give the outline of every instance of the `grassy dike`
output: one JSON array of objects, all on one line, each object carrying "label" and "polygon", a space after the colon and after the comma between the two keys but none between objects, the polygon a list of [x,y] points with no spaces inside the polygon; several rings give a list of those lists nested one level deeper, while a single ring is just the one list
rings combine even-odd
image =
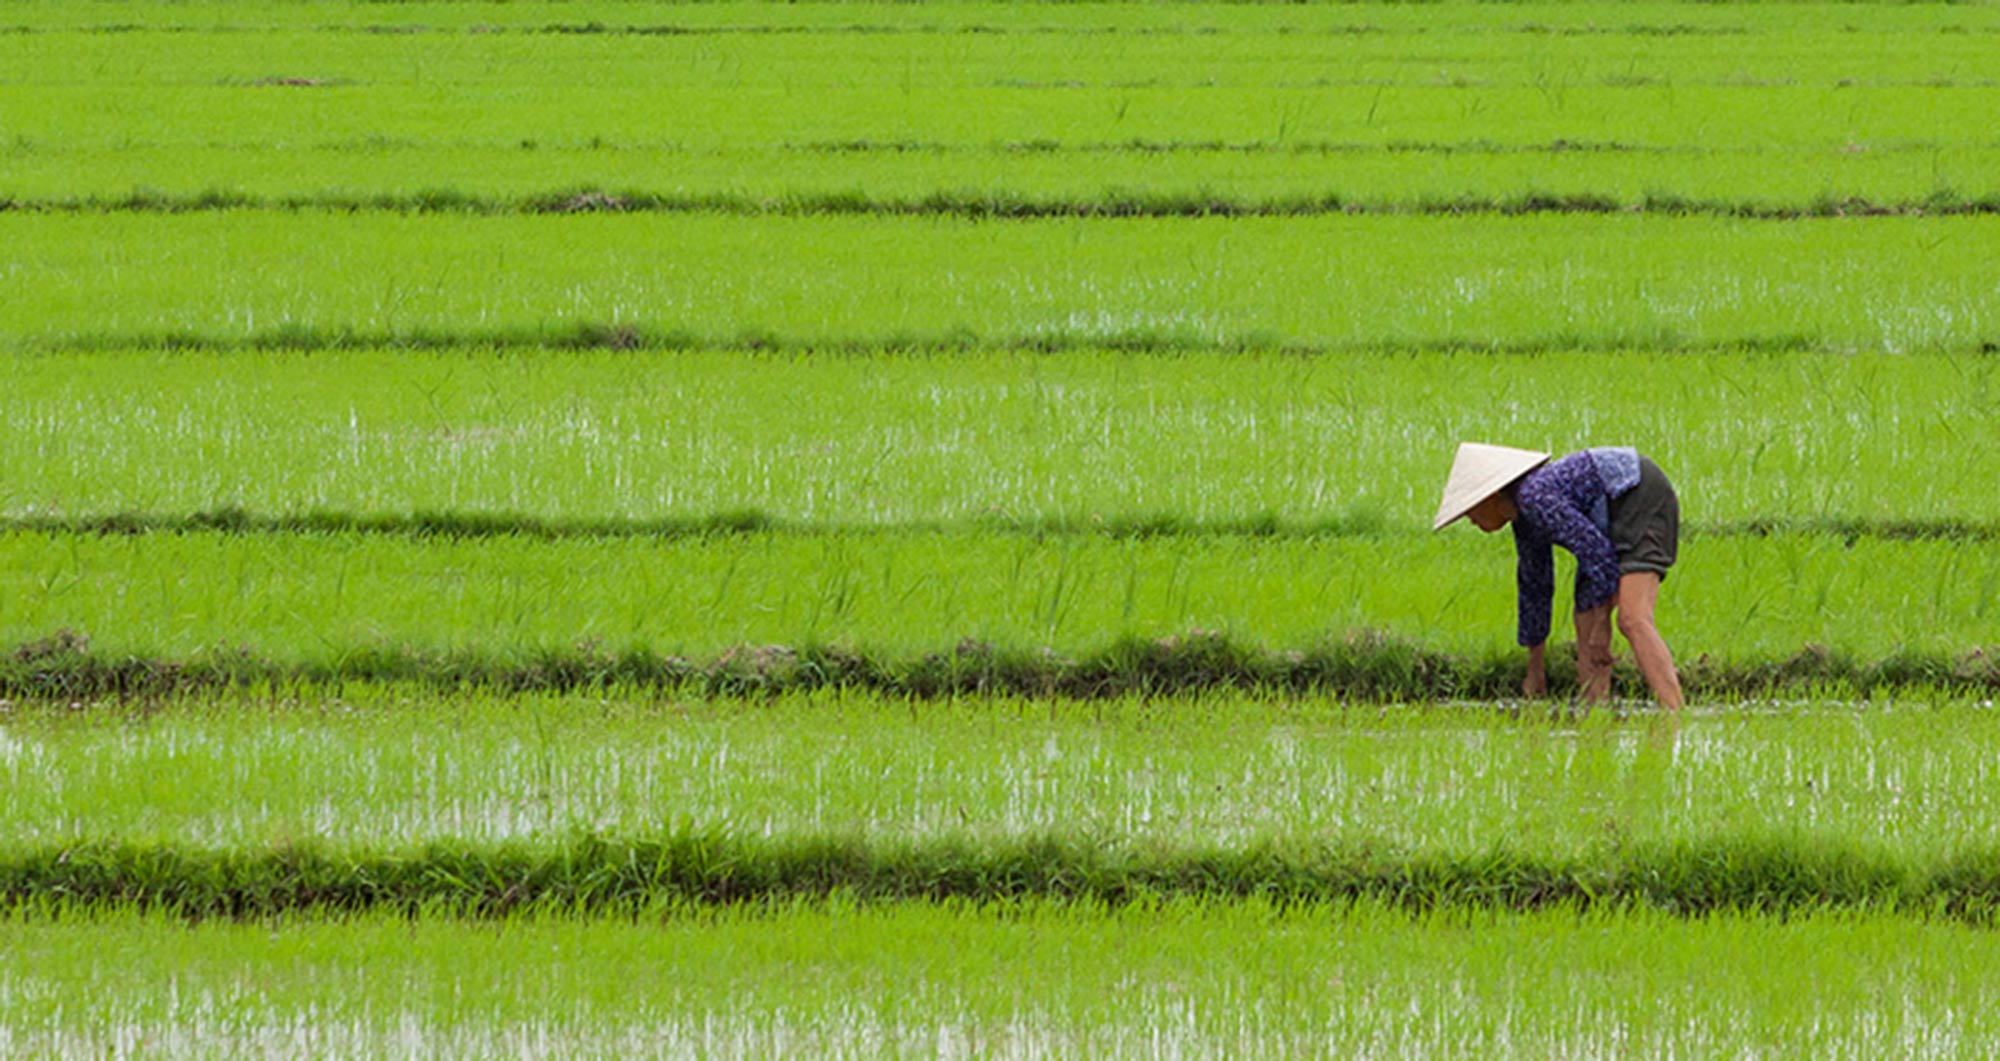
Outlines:
[{"label": "grassy dike", "polygon": [[1947,216],[2000,214],[2000,192],[1971,197],[1950,190],[1896,200],[1826,194],[1793,200],[1698,198],[1657,194],[1633,198],[1594,193],[1523,192],[1504,196],[1464,194],[1405,199],[1324,192],[1255,197],[1194,191],[1052,195],[941,190],[899,197],[850,192],[791,192],[769,197],[726,192],[669,194],[635,189],[611,190],[587,185],[510,197],[490,196],[448,190],[364,195],[331,192],[277,197],[218,190],[176,195],[135,191],[122,196],[0,199],[0,212],[43,214],[183,214],[236,210],[339,213],[452,214],[483,216],[592,213],[691,213],[748,216],[799,216],[952,217],[968,219],[1287,217],[1330,215],[1418,215],[1653,214],[1726,217],[1769,221],[1881,216]]},{"label": "grassy dike", "polygon": [[[1098,698],[1137,694],[1167,696],[1215,690],[1268,694],[1313,693],[1377,702],[1442,699],[1503,700],[1516,696],[1525,671],[1518,655],[1458,656],[1365,630],[1300,649],[1272,651],[1208,632],[1151,640],[1131,638],[1071,659],[1052,650],[1000,650],[970,639],[911,657],[873,655],[835,643],[742,645],[705,658],[663,654],[643,649],[607,652],[588,646],[503,653],[354,645],[313,660],[285,659],[229,647],[182,657],[94,654],[69,630],[22,644],[0,661],[0,696],[30,700],[151,699],[201,693],[275,691],[288,695],[366,684],[410,684],[437,690],[662,692],[737,697],[844,688],[919,699],[977,694]],[[2000,664],[1986,648],[1956,652],[1908,651],[1867,659],[1809,644],[1786,657],[1725,663],[1698,658],[1679,668],[1688,695],[1711,701],[1783,695],[1851,696],[1903,691],[1991,692],[2000,689]],[[1574,683],[1573,659],[1559,640],[1547,669],[1557,696]],[[1624,695],[1646,696],[1643,684],[1621,664],[1617,689]]]},{"label": "grassy dike", "polygon": [[695,834],[646,841],[586,836],[559,844],[436,844],[413,850],[343,851],[305,842],[273,849],[202,849],[186,845],[97,842],[0,852],[0,907],[56,914],[67,906],[136,908],[198,918],[394,910],[414,915],[499,915],[523,906],[562,914],[635,914],[689,904],[730,905],[840,896],[869,902],[1071,900],[1118,905],[1142,900],[1255,898],[1283,904],[1373,901],[1414,910],[1592,908],[1771,914],[1850,909],[1936,916],[1990,924],[2000,909],[2000,848],[1932,861],[1901,858],[1875,847],[1752,837],[1718,837],[1608,849],[1591,858],[1557,858],[1498,846],[1472,854],[1397,853],[1308,843],[1244,848],[1134,851],[1059,837],[976,844],[950,841],[887,843],[816,837],[767,839]]}]

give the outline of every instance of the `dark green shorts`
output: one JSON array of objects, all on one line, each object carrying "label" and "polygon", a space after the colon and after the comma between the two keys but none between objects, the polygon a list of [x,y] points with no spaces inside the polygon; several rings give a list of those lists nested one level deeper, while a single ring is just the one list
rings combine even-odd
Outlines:
[{"label": "dark green shorts", "polygon": [[1639,481],[1623,494],[1610,500],[1608,506],[1610,537],[1619,561],[1621,574],[1652,571],[1664,579],[1677,558],[1679,515],[1678,499],[1671,484],[1653,461],[1641,454]]}]

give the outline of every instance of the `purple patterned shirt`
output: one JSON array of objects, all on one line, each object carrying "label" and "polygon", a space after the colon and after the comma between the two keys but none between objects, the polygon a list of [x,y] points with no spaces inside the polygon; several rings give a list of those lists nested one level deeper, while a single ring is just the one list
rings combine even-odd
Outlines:
[{"label": "purple patterned shirt", "polygon": [[1637,452],[1629,447],[1608,447],[1571,453],[1529,472],[1517,483],[1514,499],[1520,513],[1513,523],[1517,553],[1518,644],[1528,647],[1544,644],[1550,631],[1554,568],[1552,545],[1561,545],[1577,557],[1575,608],[1579,612],[1600,606],[1616,596],[1621,568],[1609,535],[1608,502],[1633,487],[1639,477]]}]

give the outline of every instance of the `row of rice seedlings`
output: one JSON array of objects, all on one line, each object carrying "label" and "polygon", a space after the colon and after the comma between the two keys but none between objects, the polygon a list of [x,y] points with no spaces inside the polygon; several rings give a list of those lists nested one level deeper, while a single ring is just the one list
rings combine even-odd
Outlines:
[{"label": "row of rice seedlings", "polygon": [[[293,529],[428,528],[455,534],[566,525],[583,533],[984,525],[1048,531],[1427,534],[1443,466],[1466,437],[1562,451],[1595,444],[1637,444],[1673,477],[1691,533],[1755,527],[1889,533],[1966,530],[2000,521],[2000,493],[1962,485],[2000,477],[2000,359],[1974,356],[1836,359],[1721,353],[1672,358],[1609,350],[1498,358],[1475,354],[1355,354],[1318,358],[1255,352],[1151,356],[1080,348],[1056,357],[1021,351],[923,356],[769,354],[742,350],[514,352],[318,349],[249,353],[106,352],[14,357],[0,402],[0,518],[69,520],[113,530],[209,511],[217,528],[321,515]],[[1914,473],[1948,452],[1964,479]],[[1471,412],[1464,395],[1505,395]]]},{"label": "row of rice seedlings", "polygon": [[[561,65],[586,52],[616,81],[657,64],[695,57],[654,99],[694,86],[736,84],[756,90],[784,84],[787,64],[814,55],[832,90],[921,84],[949,89],[992,85],[997,74],[1023,75],[1005,86],[1020,89],[1095,85],[1227,87],[1260,83],[1297,88],[1368,79],[1431,85],[1536,87],[1565,105],[1594,88],[1640,88],[1663,72],[1686,84],[1757,88],[1829,82],[1839,73],[1858,74],[1850,88],[1923,80],[1946,85],[1983,69],[1979,36],[2000,27],[2000,19],[1974,6],[1901,13],[1855,8],[1836,21],[1772,4],[1704,19],[1683,4],[1528,4],[1497,12],[1453,3],[1403,15],[1325,8],[1248,12],[1198,5],[1154,11],[1132,5],[944,4],[915,8],[716,4],[703,11],[642,5],[580,17],[561,5],[518,5],[510,11],[467,14],[446,4],[404,4],[391,23],[342,24],[343,5],[312,4],[324,18],[300,24],[296,4],[230,4],[227,21],[206,20],[193,4],[162,9],[127,3],[95,9],[133,16],[114,25],[83,18],[67,29],[34,17],[33,4],[12,5],[5,22],[27,84],[53,80],[59,46],[89,58],[128,57],[134,73],[199,86],[255,84],[234,75],[252,64],[313,60],[358,84],[419,81],[433,75],[447,87],[487,87],[504,78],[565,92],[587,88],[564,80]],[[84,66],[70,81],[116,83],[104,70]],[[258,54],[229,50],[229,41],[249,34],[260,39]],[[185,61],[176,72],[164,59],[176,35]],[[432,60],[417,72],[397,62],[420,50]],[[1451,42],[1451,61],[1439,64],[1438,41]],[[522,62],[530,54],[556,61],[539,67]]]},{"label": "row of rice seedlings", "polygon": [[146,1052],[562,1056],[976,1053],[1024,1057],[1295,1053],[1487,1056],[1740,1054],[1784,1046],[1828,1058],[1953,1055],[1996,1036],[1991,940],[1985,930],[1885,917],[1807,914],[1781,920],[1724,915],[1684,921],[1645,912],[1417,915],[1371,903],[1282,909],[1251,904],[1171,903],[1111,910],[1076,905],[800,906],[715,912],[639,924],[517,916],[497,925],[378,917],[271,924],[199,923],[115,911],[6,925],[11,959],[0,972],[0,1047],[42,1055]]},{"label": "row of rice seedlings", "polygon": [[[215,128],[227,129],[224,146],[267,147],[310,127],[313,144],[438,143],[440,127],[454,130],[440,146],[591,145],[685,146],[702,152],[803,142],[1094,143],[1122,141],[1393,145],[1485,139],[1507,144],[1608,143],[1745,150],[1781,143],[1830,153],[1851,144],[1855,154],[1916,142],[1954,149],[1983,143],[1939,131],[1978,130],[2000,95],[1986,74],[1956,82],[1842,86],[1855,67],[1831,68],[1816,82],[1770,85],[1681,84],[1669,73],[1633,87],[1579,87],[1570,105],[1554,103],[1547,88],[1520,84],[1470,86],[1439,79],[1433,66],[1403,84],[1340,73],[1338,57],[1297,59],[1330,70],[1325,81],[1286,86],[1275,69],[1246,83],[1212,86],[1175,80],[1136,87],[1100,82],[1069,87],[1060,73],[1051,82],[1016,87],[1017,68],[994,70],[987,84],[947,88],[879,81],[837,92],[717,83],[646,92],[625,83],[579,79],[528,98],[504,89],[515,82],[473,82],[417,113],[406,102],[430,82],[407,80],[411,61],[430,44],[417,38],[403,43],[394,78],[366,85],[348,82],[327,59],[302,55],[288,70],[272,57],[239,58],[229,79],[188,83],[180,73],[80,88],[58,84],[14,89],[24,115],[8,132],[31,143],[104,152],[130,137],[152,148],[216,144]],[[560,63],[545,55],[546,42],[492,62],[509,71],[538,60],[552,70],[599,72],[604,64],[587,61],[606,45],[588,39]],[[1981,171],[1944,171],[1927,158],[1908,158],[1911,175],[1935,186],[1983,178]],[[832,45],[820,44],[780,65],[793,79],[828,76],[812,67]],[[630,80],[652,80],[684,67],[665,57],[631,65]],[[144,62],[135,55],[111,55],[103,62]],[[75,47],[65,38],[59,48],[76,64]],[[1702,128],[1709,138],[1690,143],[1689,129]],[[161,45],[161,61],[185,43]],[[899,74],[913,59],[892,59]]]},{"label": "row of rice seedlings", "polygon": [[822,840],[870,865],[912,845],[944,856],[962,848],[990,867],[1043,839],[1089,865],[1188,864],[1196,852],[1271,854],[1270,867],[1355,864],[1409,876],[1436,862],[1512,880],[1504,853],[1553,874],[1615,864],[1636,844],[1685,869],[1727,852],[1730,838],[1762,838],[1750,848],[1807,859],[1816,848],[1895,865],[1930,866],[2000,848],[2000,809],[1991,703],[1942,697],[1870,703],[1744,704],[1674,722],[1518,706],[1511,714],[1456,705],[1372,709],[1326,698],[1136,696],[1086,704],[1003,697],[920,703],[847,691],[720,703],[693,696],[514,696],[351,685],[338,695],[253,694],[140,706],[14,707],[0,719],[0,844],[35,881],[63,871],[38,862],[79,845],[111,844],[114,881],[144,872],[144,851],[156,847],[194,867],[236,859],[244,873],[278,873],[293,846],[316,847],[330,864],[421,847],[515,850],[532,861],[572,847],[579,834],[756,846],[774,837],[773,860]]},{"label": "row of rice seedlings", "polygon": [[[1869,144],[1976,128],[1991,109],[1990,12],[1972,8],[1939,10],[1879,33],[1858,33],[1798,14],[1753,32],[1746,19],[1720,33],[1621,33],[1626,17],[1588,34],[1589,15],[1569,14],[1528,32],[1417,33],[1315,33],[1313,12],[1295,15],[1295,33],[1249,32],[1118,32],[1120,20],[1157,21],[1159,14],[1113,15],[1078,32],[933,32],[927,12],[881,9],[870,32],[770,32],[768,9],[734,7],[725,33],[683,32],[657,15],[625,25],[661,33],[459,33],[447,44],[423,34],[258,31],[258,49],[240,48],[240,33],[12,34],[8,45],[22,119],[12,130],[31,139],[104,146],[131,135],[152,142],[211,143],[219,127],[240,143],[289,141],[302,126],[325,136],[453,138],[512,143],[589,117],[589,134],[616,140],[661,136],[703,145],[890,137],[1037,139],[1426,139],[1445,129],[1480,128],[1499,141],[1608,140],[1741,146],[1768,143]],[[1515,10],[1488,16],[1510,29],[1534,24]],[[424,92],[428,106],[415,111],[401,102],[410,91]],[[1439,64],[1437,39],[1453,40],[1452,62]],[[121,70],[120,78],[78,76],[78,71]]]},{"label": "row of rice seedlings", "polygon": [[[468,339],[609,321],[726,345],[750,331],[778,344],[993,344],[1044,336],[1065,343],[1139,341],[1166,346],[1389,347],[1693,349],[1776,343],[1795,349],[1976,351],[1992,341],[2000,218],[1875,218],[1803,225],[1665,217],[1102,219],[983,225],[962,220],[678,215],[472,218],[440,216],[225,213],[191,215],[0,215],[0,266],[19,280],[4,337],[10,345],[182,341],[240,342],[294,328],[373,335],[458,333]],[[103,269],[105,247],[117,247],[121,268]]]},{"label": "row of rice seedlings", "polygon": [[[1456,538],[1035,537],[968,533],[756,534],[680,539],[416,539],[363,535],[247,536],[213,532],[122,537],[14,533],[0,536],[0,642],[17,646],[7,671],[17,681],[121,667],[143,680],[147,659],[276,677],[486,679],[580,666],[581,677],[681,679],[716,661],[783,684],[824,680],[888,681],[905,670],[909,692],[953,674],[1033,691],[1038,678],[1153,677],[1171,688],[1186,682],[1312,684],[1314,676],[1413,695],[1503,692],[1514,652],[1513,554],[1504,541]],[[1981,541],[1703,538],[1668,582],[1660,616],[1693,681],[1716,680],[1715,693],[1753,691],[1766,679],[1991,680],[1991,661],[1968,652],[2000,643],[2000,555]]]},{"label": "row of rice seedlings", "polygon": [[614,34],[626,27],[679,24],[693,29],[730,29],[746,26],[799,31],[904,28],[916,31],[1114,32],[1187,32],[1210,36],[1299,32],[1317,28],[1340,35],[1375,32],[1410,35],[1528,37],[1561,36],[1726,37],[1785,32],[1809,34],[1943,32],[1985,24],[1988,13],[1975,7],[1915,7],[1896,3],[1850,5],[1836,22],[1783,3],[1700,8],[1674,2],[1615,0],[1531,0],[1498,10],[1476,3],[1412,3],[1396,0],[1336,7],[1262,3],[1155,8],[1142,5],[993,2],[989,0],[943,0],[925,5],[920,14],[834,2],[792,4],[781,7],[739,0],[678,7],[667,16],[655,0],[616,0],[594,5],[586,19],[567,0],[519,0],[487,9],[420,0],[358,8],[342,3],[242,3],[235,0],[191,0],[167,8],[138,2],[79,8],[53,0],[24,0],[8,9],[10,27],[29,33],[119,34],[160,30],[222,33],[281,30],[334,33],[418,32],[426,30],[474,35],[569,30]]}]

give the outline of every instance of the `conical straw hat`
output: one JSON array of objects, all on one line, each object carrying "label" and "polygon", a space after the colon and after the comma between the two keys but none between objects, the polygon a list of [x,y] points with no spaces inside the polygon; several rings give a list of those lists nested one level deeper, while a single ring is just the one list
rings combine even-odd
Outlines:
[{"label": "conical straw hat", "polygon": [[1510,483],[1550,459],[1549,453],[1479,443],[1465,442],[1459,447],[1447,479],[1433,528],[1438,530],[1463,516],[1482,501]]}]

